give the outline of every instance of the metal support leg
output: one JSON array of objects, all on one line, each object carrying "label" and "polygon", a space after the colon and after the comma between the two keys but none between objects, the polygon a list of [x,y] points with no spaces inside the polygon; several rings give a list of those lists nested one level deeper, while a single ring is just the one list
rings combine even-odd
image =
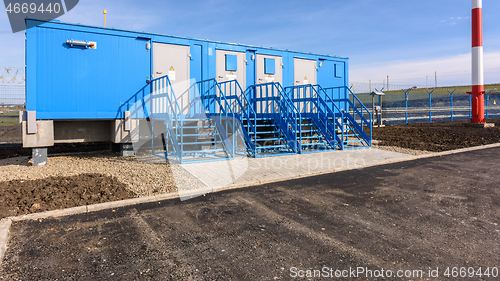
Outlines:
[{"label": "metal support leg", "polygon": [[120,149],[121,155],[122,157],[133,156],[134,156],[134,152],[132,143],[121,143],[120,145]]},{"label": "metal support leg", "polygon": [[43,166],[47,164],[47,147],[42,147],[44,148],[33,148],[32,151],[33,166]]}]

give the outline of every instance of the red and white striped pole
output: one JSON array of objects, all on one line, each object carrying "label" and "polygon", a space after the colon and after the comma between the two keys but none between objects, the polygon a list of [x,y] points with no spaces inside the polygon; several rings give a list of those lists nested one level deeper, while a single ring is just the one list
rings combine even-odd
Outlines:
[{"label": "red and white striped pole", "polygon": [[472,0],[472,88],[471,119],[471,123],[485,123],[484,112],[484,93],[483,54],[483,39],[482,16],[482,0]]}]

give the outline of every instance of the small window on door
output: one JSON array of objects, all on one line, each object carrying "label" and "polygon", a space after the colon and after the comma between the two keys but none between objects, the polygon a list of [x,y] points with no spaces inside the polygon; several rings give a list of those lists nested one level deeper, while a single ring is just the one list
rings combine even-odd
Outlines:
[{"label": "small window on door", "polygon": [[334,71],[335,77],[340,78],[341,78],[343,74],[343,70],[344,70],[342,66],[343,65],[337,64],[335,64],[335,68]]},{"label": "small window on door", "polygon": [[226,54],[225,57],[226,62],[225,66],[225,70],[228,71],[237,71],[237,57],[236,55],[232,55]]},{"label": "small window on door", "polygon": [[274,75],[275,73],[275,59],[265,58],[264,57],[265,74],[269,74]]}]

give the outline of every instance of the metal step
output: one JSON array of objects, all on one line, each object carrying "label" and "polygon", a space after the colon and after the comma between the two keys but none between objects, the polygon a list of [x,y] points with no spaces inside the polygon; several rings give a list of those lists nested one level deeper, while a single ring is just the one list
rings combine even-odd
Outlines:
[{"label": "metal step", "polygon": [[[197,145],[208,144],[212,144],[212,145],[216,142],[214,141],[206,141],[204,142],[183,142],[183,145]],[[220,143],[222,142],[217,142]]]},{"label": "metal step", "polygon": [[221,152],[225,151],[225,150],[221,148],[219,149],[209,149],[197,150],[183,151],[183,154],[201,153],[216,152]]},{"label": "metal step", "polygon": [[284,147],[288,148],[288,145],[274,145],[272,146],[264,146],[258,147],[255,149],[260,150],[267,150],[277,148],[286,148]]},{"label": "metal step", "polygon": [[213,133],[202,133],[200,134],[183,134],[184,137],[193,137],[214,136],[217,134]]},{"label": "metal step", "polygon": [[280,137],[281,138],[272,138],[258,139],[256,140],[261,142],[264,141],[279,141],[284,139]]},{"label": "metal step", "polygon": [[[216,127],[212,125],[206,126],[185,126],[185,125],[181,127],[184,129],[207,129],[214,128]],[[174,129],[178,127],[177,126],[173,126]]]}]

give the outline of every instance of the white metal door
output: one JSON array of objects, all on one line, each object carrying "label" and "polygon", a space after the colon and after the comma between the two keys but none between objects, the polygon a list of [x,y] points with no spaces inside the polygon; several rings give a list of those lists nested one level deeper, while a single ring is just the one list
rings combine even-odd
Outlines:
[{"label": "white metal door", "polygon": [[[265,83],[274,82],[282,84],[282,57],[277,56],[263,55],[257,55],[256,58],[257,75],[257,79],[256,84],[260,84]],[[274,74],[270,73],[266,73],[265,64],[266,59],[274,60]]]},{"label": "white metal door", "polygon": [[317,73],[316,68],[317,70],[316,61],[314,60],[310,60],[304,59],[294,58],[294,85],[303,85],[310,84],[314,85],[317,84]]},{"label": "white metal door", "polygon": [[183,112],[186,113],[189,111],[189,101],[190,97],[189,93],[190,81],[190,47],[186,46],[160,43],[153,43],[153,79],[168,75],[170,81],[178,102]]},{"label": "white metal door", "polygon": [[[246,54],[242,52],[238,52],[221,50],[216,50],[216,74],[218,82],[223,82],[233,80],[237,80],[243,90],[247,89],[246,88],[246,69],[245,58]],[[235,70],[226,70],[226,55],[236,56],[237,65]]]}]

